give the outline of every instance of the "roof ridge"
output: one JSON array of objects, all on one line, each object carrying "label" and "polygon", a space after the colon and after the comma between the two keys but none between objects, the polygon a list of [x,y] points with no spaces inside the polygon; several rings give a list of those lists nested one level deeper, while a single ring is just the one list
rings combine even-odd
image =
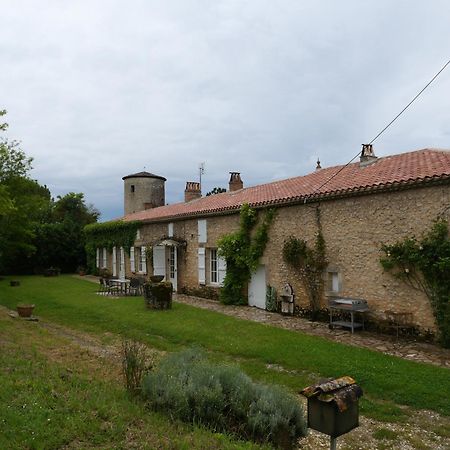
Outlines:
[{"label": "roof ridge", "polygon": [[[338,195],[352,195],[363,192],[373,192],[398,186],[408,186],[443,180],[450,180],[450,151],[446,149],[423,148],[413,151],[379,157],[372,164],[361,167],[359,161],[346,165],[336,165],[305,174],[247,187],[236,191],[229,191],[199,198],[190,202],[180,202],[135,213],[124,217],[125,220],[166,220],[172,217],[183,217],[217,213],[223,211],[231,211],[237,209],[244,203],[259,206],[292,203],[307,197],[314,198]],[[339,176],[332,177],[337,170],[341,170]]]}]

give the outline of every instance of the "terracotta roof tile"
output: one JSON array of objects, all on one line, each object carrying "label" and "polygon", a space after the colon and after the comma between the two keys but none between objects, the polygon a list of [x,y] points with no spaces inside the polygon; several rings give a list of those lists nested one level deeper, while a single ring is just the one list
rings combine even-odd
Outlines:
[{"label": "terracotta roof tile", "polygon": [[[429,149],[424,149],[417,151],[379,158],[373,163],[361,168],[359,162],[351,164],[346,167],[338,166],[321,169],[310,174],[246,188],[237,191],[218,194],[200,198],[187,203],[179,203],[142,211],[125,216],[124,220],[129,221],[133,220],[154,221],[239,209],[242,204],[249,203],[253,207],[299,201],[309,196],[324,197],[331,195],[350,194],[355,191],[368,190],[414,182],[425,182],[435,179],[450,179],[450,151]],[[339,169],[343,169],[338,175],[330,179]]]}]

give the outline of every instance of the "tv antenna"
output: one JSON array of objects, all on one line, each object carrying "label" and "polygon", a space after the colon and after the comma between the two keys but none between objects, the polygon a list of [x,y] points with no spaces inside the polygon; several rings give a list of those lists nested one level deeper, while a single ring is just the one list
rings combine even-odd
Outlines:
[{"label": "tv antenna", "polygon": [[205,162],[201,162],[199,165],[199,175],[200,189],[201,191],[202,180],[202,176],[205,172]]}]

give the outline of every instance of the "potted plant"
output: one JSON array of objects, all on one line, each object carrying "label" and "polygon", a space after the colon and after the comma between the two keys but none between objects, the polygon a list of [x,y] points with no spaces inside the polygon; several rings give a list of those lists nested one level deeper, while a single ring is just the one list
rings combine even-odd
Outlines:
[{"label": "potted plant", "polygon": [[18,313],[20,317],[28,318],[32,316],[33,311],[35,307],[35,305],[33,304],[18,304],[16,308]]}]

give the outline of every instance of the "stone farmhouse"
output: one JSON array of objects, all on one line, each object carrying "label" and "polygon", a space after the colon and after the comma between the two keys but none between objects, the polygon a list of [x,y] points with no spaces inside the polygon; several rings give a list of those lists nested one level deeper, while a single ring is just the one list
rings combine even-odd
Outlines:
[{"label": "stone farmhouse", "polygon": [[419,237],[428,230],[438,216],[450,219],[450,151],[427,149],[378,158],[374,155],[372,146],[365,145],[359,161],[345,166],[321,168],[319,163],[315,171],[306,175],[244,188],[239,172],[231,172],[228,192],[202,197],[199,182],[186,182],[185,202],[164,206],[164,177],[145,172],[124,176],[125,215],[122,220],[142,222],[134,246],[129,252],[117,247],[110,253],[105,249],[97,249],[97,266],[108,268],[115,275],[124,276],[160,274],[172,282],[175,290],[205,286],[219,288],[227,271],[225,261],[218,255],[217,242],[221,236],[239,228],[239,208],[245,203],[260,211],[270,207],[278,210],[269,232],[269,240],[259,266],[248,285],[249,305],[265,309],[266,285],[274,286],[279,293],[286,283],[290,283],[294,289],[296,305],[307,308],[309,302],[299,279],[283,260],[282,250],[284,242],[290,235],[314,243],[317,230],[315,211],[319,205],[329,265],[324,274],[325,284],[324,307],[329,296],[343,296],[367,299],[372,316],[382,318],[387,310],[413,311],[415,324],[423,330],[436,331],[434,318],[428,299],[421,292],[414,290],[384,271],[380,263],[381,244],[390,244],[412,235]]}]

